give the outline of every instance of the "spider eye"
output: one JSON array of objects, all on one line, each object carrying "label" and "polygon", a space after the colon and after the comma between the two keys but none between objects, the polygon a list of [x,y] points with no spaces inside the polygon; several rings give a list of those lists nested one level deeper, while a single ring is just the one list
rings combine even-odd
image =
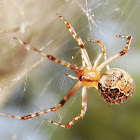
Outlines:
[{"label": "spider eye", "polygon": [[109,70],[104,73],[103,74],[100,79],[99,83],[98,84],[98,89],[101,94],[101,95],[104,99],[106,101],[115,104],[113,103],[118,103],[126,101],[132,94],[134,89],[134,85],[133,80],[130,75],[126,72],[120,69],[112,69],[110,70]]}]

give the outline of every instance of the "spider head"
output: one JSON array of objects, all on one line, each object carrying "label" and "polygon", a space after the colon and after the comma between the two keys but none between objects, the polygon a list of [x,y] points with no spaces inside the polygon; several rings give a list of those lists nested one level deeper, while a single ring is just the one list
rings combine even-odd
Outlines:
[{"label": "spider head", "polygon": [[92,68],[88,69],[84,67],[85,68],[76,71],[77,76],[81,82],[82,82],[83,86],[93,87],[97,86],[100,79],[100,74],[96,69]]},{"label": "spider head", "polygon": [[98,89],[101,94],[101,95],[105,100],[106,101],[114,104],[115,103],[120,103],[126,101],[132,94],[134,89],[134,85],[133,80],[130,75],[126,72],[120,69],[118,69],[114,68],[116,69],[111,69],[103,73],[103,75],[102,75],[98,84]]}]

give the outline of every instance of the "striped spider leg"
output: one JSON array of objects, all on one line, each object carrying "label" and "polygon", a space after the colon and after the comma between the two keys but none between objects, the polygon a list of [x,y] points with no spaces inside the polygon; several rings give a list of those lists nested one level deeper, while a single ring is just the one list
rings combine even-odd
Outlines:
[{"label": "striped spider leg", "polygon": [[[101,50],[100,55],[99,53],[98,57],[94,63],[94,68],[96,68],[100,62],[103,56],[104,56],[104,60],[106,61],[107,60],[105,51],[105,47],[104,46],[99,40],[87,39],[87,41],[91,42],[96,43],[100,46]],[[106,65],[107,70],[111,69],[110,68],[109,65]]]},{"label": "striped spider leg", "polygon": [[88,65],[86,66],[90,68],[92,67],[92,66],[89,58],[86,50],[84,46],[84,44],[81,38],[77,36],[77,35],[74,29],[71,25],[72,24],[69,24],[58,12],[57,14],[66,26],[69,31],[73,37],[78,43],[78,46],[79,44],[81,51],[81,55],[83,67],[84,66]]},{"label": "striped spider leg", "polygon": [[[61,65],[71,69],[75,71],[77,77],[68,74],[66,75],[73,79],[78,79],[78,81],[71,89],[66,95],[56,106],[33,114],[22,116],[17,116],[1,113],[0,114],[0,115],[4,116],[18,119],[23,120],[31,119],[33,118],[49,112],[56,111],[61,108],[76,91],[78,88],[82,86],[82,107],[81,112],[80,114],[65,125],[46,119],[45,120],[51,123],[64,128],[68,128],[84,116],[87,108],[87,88],[92,87],[94,87],[98,89],[98,90],[106,101],[112,103],[119,103],[126,100],[132,93],[133,91],[133,81],[131,77],[125,72],[119,69],[113,69],[106,71],[108,73],[102,73],[104,74],[100,75],[100,71],[114,60],[123,55],[126,54],[129,48],[131,39],[131,36],[123,36],[119,35],[116,37],[122,37],[127,38],[125,49],[104,61],[104,62],[100,64],[100,62],[105,53],[104,46],[98,41],[92,41],[97,43],[101,48],[101,52],[98,56],[93,66],[91,66],[91,63],[83,43],[80,37],[77,36],[75,31],[73,27],[67,22],[65,21],[63,17],[58,14],[58,15],[64,23],[74,38],[78,43],[80,47],[81,51],[82,61],[83,66],[79,66],[73,65],[67,62],[60,60],[55,57],[51,55],[46,54],[39,50],[24,42],[19,39],[14,37],[15,41],[16,40],[23,45],[26,49],[30,50],[30,49],[35,51],[53,61],[60,64]],[[105,87],[103,84],[107,81],[102,81],[105,80],[112,81],[114,80],[115,85],[110,82],[108,83],[109,87]],[[122,90],[120,87],[121,85],[123,88]],[[113,76],[110,74],[114,74]],[[114,78],[113,80],[110,78]],[[104,77],[105,75],[105,78],[101,78]]]},{"label": "striped spider leg", "polygon": [[98,66],[99,71],[100,70],[105,67],[105,66],[113,61],[119,57],[127,53],[131,42],[132,37],[131,36],[121,35],[116,35],[116,37],[126,38],[127,39],[125,49],[124,49],[118,53],[109,58],[101,64]]},{"label": "striped spider leg", "polygon": [[105,48],[103,44],[98,40],[87,39],[87,41],[96,43],[100,46],[101,50],[101,51],[94,63],[93,69],[94,68],[98,68],[97,67],[101,60],[104,55],[105,62],[106,61],[105,54]]}]

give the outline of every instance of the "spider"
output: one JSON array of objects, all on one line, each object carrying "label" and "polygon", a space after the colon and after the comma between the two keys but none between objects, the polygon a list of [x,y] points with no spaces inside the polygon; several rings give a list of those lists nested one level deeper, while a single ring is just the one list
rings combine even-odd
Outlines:
[{"label": "spider", "polygon": [[[115,68],[111,69],[107,68],[107,71],[102,74],[100,74],[101,70],[108,65],[113,61],[123,55],[126,54],[129,48],[132,37],[131,36],[121,35],[117,35],[117,37],[125,38],[127,39],[125,48],[121,51],[118,53],[107,59],[106,59],[105,54],[105,50],[104,46],[101,42],[97,40],[87,39],[87,41],[93,42],[98,44],[101,48],[101,51],[97,57],[95,61],[93,67],[89,58],[83,42],[81,38],[77,36],[77,35],[74,29],[62,16],[57,13],[57,14],[66,26],[69,31],[80,47],[82,60],[82,66],[73,65],[67,62],[60,60],[57,58],[51,55],[46,54],[39,50],[26,43],[15,37],[13,38],[23,45],[29,50],[33,50],[53,61],[60,64],[61,65],[71,69],[75,71],[77,77],[69,74],[66,75],[73,79],[77,79],[78,81],[70,90],[60,102],[54,107],[35,113],[23,116],[17,116],[6,114],[0,113],[0,115],[12,118],[23,120],[31,119],[46,113],[59,110],[68,100],[76,91],[78,88],[82,86],[82,105],[81,112],[77,117],[73,118],[70,122],[65,125],[46,119],[45,120],[53,124],[64,128],[68,128],[71,126],[85,115],[87,108],[87,89],[91,87],[95,87],[101,94],[104,100],[112,104],[119,103],[126,101],[130,96],[133,93],[134,87],[133,79],[131,77],[128,73],[120,69]],[[103,57],[105,58],[104,62],[100,64],[100,62]]]}]

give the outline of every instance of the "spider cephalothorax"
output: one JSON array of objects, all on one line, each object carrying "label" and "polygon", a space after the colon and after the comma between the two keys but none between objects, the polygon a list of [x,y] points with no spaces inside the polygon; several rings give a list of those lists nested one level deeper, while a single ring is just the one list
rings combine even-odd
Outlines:
[{"label": "spider cephalothorax", "polygon": [[[39,112],[23,116],[17,116],[1,113],[0,114],[0,115],[13,118],[24,120],[31,119],[33,118],[52,111],[56,111],[61,108],[76,91],[78,88],[82,86],[82,105],[81,112],[80,114],[65,125],[54,122],[47,119],[44,119],[47,121],[53,124],[66,128],[68,128],[84,116],[87,108],[87,88],[91,87],[95,87],[100,92],[102,97],[108,102],[113,103],[118,103],[123,102],[132,94],[134,87],[133,80],[129,74],[122,70],[118,69],[109,69],[108,65],[113,61],[119,57],[127,53],[128,50],[130,45],[131,40],[132,36],[121,35],[117,35],[117,37],[121,37],[127,39],[126,45],[124,49],[118,53],[107,59],[106,58],[104,45],[99,41],[97,40],[93,40],[89,39],[88,41],[96,43],[101,47],[101,51],[96,60],[95,61],[93,67],[88,55],[81,38],[77,36],[75,31],[73,27],[60,15],[58,14],[61,20],[62,20],[73,37],[78,43],[79,47],[80,46],[82,61],[83,66],[77,66],[61,60],[51,55],[46,54],[39,50],[24,42],[19,39],[14,37],[14,39],[15,39],[22,44],[29,50],[31,49],[48,58],[48,59],[60,64],[73,70],[76,72],[77,77],[67,74],[70,78],[78,80],[78,81],[65,96],[56,106],[48,109],[43,110]],[[105,67],[107,67],[107,71],[100,76],[101,70]],[[103,56],[104,56],[105,61],[104,62],[100,64],[100,62]]]},{"label": "spider cephalothorax", "polygon": [[96,69],[92,68],[87,69],[86,67],[84,68],[83,69],[78,71],[78,69],[76,72],[77,76],[82,83],[84,87],[85,86],[93,87],[97,86],[100,79],[100,74]]}]

